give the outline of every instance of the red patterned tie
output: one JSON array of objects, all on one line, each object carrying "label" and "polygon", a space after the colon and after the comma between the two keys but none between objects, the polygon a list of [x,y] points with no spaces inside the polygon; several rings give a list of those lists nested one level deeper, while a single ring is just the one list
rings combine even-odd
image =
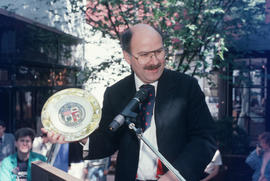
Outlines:
[{"label": "red patterned tie", "polygon": [[153,114],[153,110],[155,99],[155,91],[154,86],[147,84],[146,85],[142,85],[141,88],[149,90],[148,91],[148,97],[142,102],[140,116],[141,114],[142,124],[142,128],[144,132],[148,127],[149,127],[151,123],[151,119]]}]

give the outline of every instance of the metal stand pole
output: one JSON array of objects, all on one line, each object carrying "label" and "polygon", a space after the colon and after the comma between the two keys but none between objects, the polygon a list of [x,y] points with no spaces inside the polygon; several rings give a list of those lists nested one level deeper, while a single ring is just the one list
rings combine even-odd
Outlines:
[{"label": "metal stand pole", "polygon": [[143,135],[141,129],[136,128],[134,123],[130,122],[130,118],[126,118],[126,122],[128,123],[129,129],[133,130],[136,134],[138,138],[144,142],[156,155],[167,168],[177,177],[179,181],[186,181],[186,179],[172,166],[158,150],[154,148],[151,144]]}]

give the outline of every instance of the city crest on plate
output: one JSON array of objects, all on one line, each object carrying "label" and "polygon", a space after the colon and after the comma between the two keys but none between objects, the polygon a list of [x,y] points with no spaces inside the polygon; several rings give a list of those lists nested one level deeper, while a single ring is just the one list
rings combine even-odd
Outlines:
[{"label": "city crest on plate", "polygon": [[85,118],[85,110],[83,106],[77,103],[73,102],[69,102],[65,104],[59,109],[59,113],[58,114],[62,123],[63,124],[67,126],[72,127],[79,125]]}]

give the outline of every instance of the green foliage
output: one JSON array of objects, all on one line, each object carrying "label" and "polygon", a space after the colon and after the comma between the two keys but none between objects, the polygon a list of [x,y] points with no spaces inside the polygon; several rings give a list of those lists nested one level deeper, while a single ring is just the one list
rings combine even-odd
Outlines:
[{"label": "green foliage", "polygon": [[146,23],[151,24],[161,29],[165,36],[165,45],[168,49],[168,66],[182,72],[190,74],[194,76],[201,75],[208,76],[205,70],[212,67],[207,61],[207,57],[218,59],[214,64],[215,68],[219,68],[226,66],[227,62],[224,58],[224,53],[231,47],[236,48],[233,43],[238,39],[243,38],[253,33],[257,33],[264,20],[264,1],[260,0],[255,1],[253,0],[225,0],[169,0],[165,1],[155,0],[150,1],[140,0],[129,1],[127,0],[101,0],[103,1],[90,0],[86,11],[87,15],[87,22],[92,25],[95,31],[101,31],[104,35],[108,35],[112,38],[119,39],[120,33],[126,28],[137,23]]},{"label": "green foliage", "polygon": [[[203,76],[208,78],[209,72],[212,68],[219,69],[224,67],[228,67],[229,60],[224,58],[224,52],[226,52],[231,48],[238,49],[235,42],[240,39],[244,39],[250,35],[261,33],[261,27],[264,23],[265,4],[265,0],[163,0],[165,1],[155,0],[150,1],[142,0],[87,0],[87,6],[84,5],[82,0],[68,0],[70,7],[63,7],[51,8],[47,10],[55,17],[54,23],[58,25],[58,17],[63,10],[67,16],[71,13],[75,15],[79,12],[86,13],[86,22],[92,26],[90,31],[97,32],[102,32],[103,36],[107,36],[113,39],[119,39],[122,31],[126,28],[137,23],[147,23],[156,26],[163,32],[165,40],[164,43],[168,50],[167,59],[167,65],[171,68],[181,72],[187,73],[193,76]],[[53,5],[61,2],[54,0],[46,0],[47,5]],[[77,21],[78,18],[66,20],[66,24]],[[12,11],[12,5],[8,3],[8,6],[2,7]],[[106,66],[110,68],[111,64],[102,64],[100,67]]]}]

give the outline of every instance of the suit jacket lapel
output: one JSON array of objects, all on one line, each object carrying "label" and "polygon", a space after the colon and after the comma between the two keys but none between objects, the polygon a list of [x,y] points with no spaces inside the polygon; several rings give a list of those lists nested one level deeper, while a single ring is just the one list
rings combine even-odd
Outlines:
[{"label": "suit jacket lapel", "polygon": [[119,89],[119,95],[118,93],[119,98],[119,102],[121,102],[124,104],[120,107],[124,107],[122,109],[125,107],[128,102],[132,99],[136,92],[134,76],[133,72],[128,78],[127,81],[126,80],[124,87],[123,85],[120,91]]},{"label": "suit jacket lapel", "polygon": [[[121,96],[120,99],[123,104],[121,107],[122,107],[122,109],[126,106],[131,99],[133,99],[136,92],[135,81],[134,77],[134,73],[132,73],[129,77],[127,82],[126,83],[125,88],[121,89],[124,91],[120,93],[119,96]],[[136,126],[137,128],[141,128],[141,122],[139,116],[137,116],[136,122]],[[139,114],[139,107],[138,109],[134,111]]]}]

